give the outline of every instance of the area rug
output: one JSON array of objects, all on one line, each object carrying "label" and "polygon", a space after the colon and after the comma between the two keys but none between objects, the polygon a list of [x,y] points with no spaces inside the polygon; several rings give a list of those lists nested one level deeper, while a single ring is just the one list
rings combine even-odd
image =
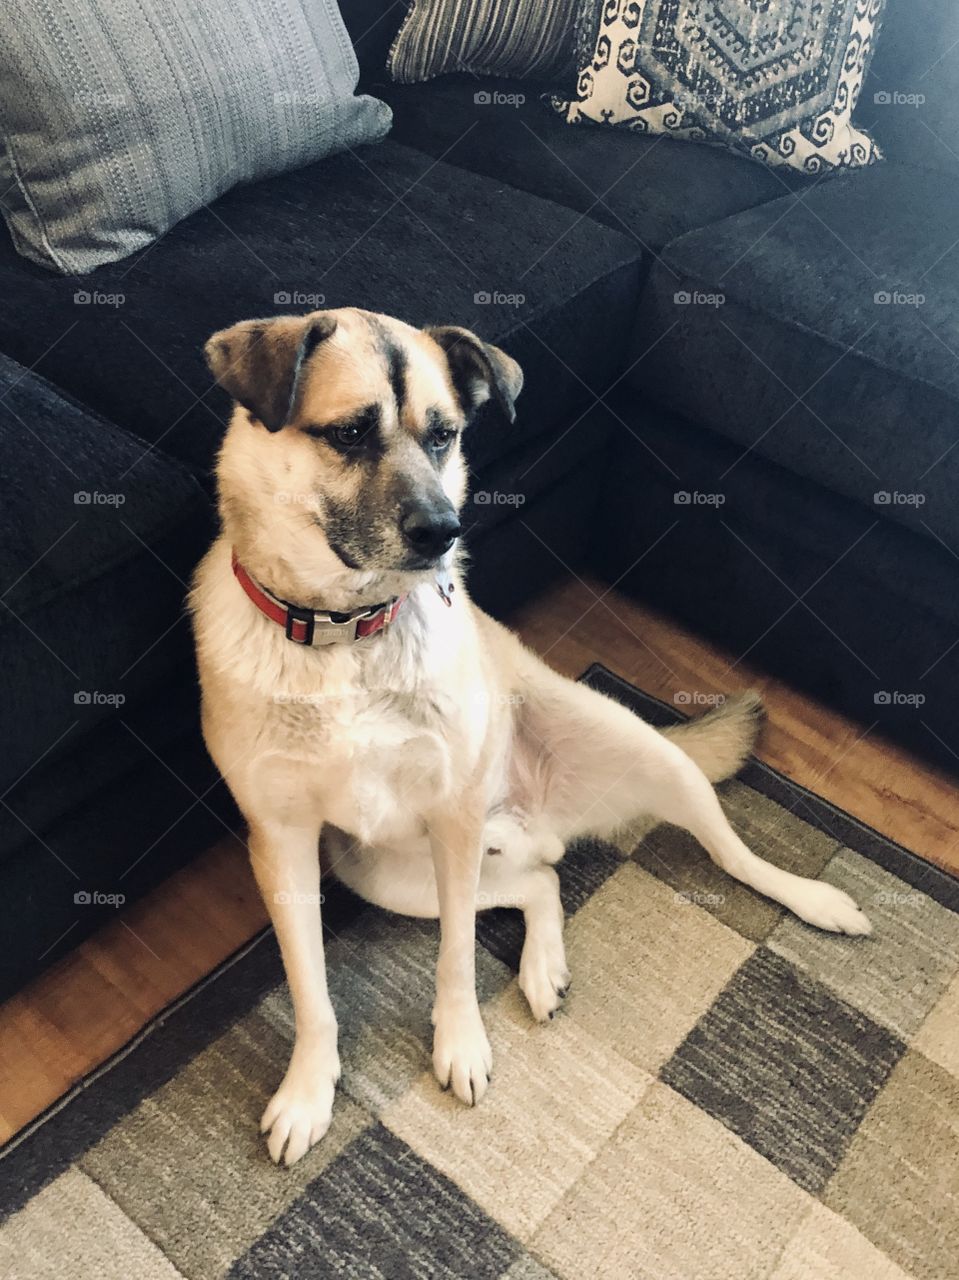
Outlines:
[{"label": "area rug", "polygon": [[[874,936],[852,940],[818,933],[719,873],[683,833],[637,826],[613,843],[579,842],[561,865],[573,985],[563,1010],[544,1027],[532,1024],[515,983],[521,933],[517,913],[499,912],[481,918],[477,973],[496,1064],[488,1097],[472,1111],[438,1089],[429,1070],[429,1010],[436,926],[393,917],[337,892],[327,902],[329,975],[340,1024],[343,1079],[328,1137],[289,1172],[269,1163],[255,1123],[285,1067],[292,1035],[291,1011],[272,933],[257,938],[6,1148],[0,1161],[0,1275],[26,1280],[325,1277],[683,1280],[955,1279],[959,1254],[959,883],[758,762],[720,790],[733,824],[763,857],[849,889],[872,916]],[[584,678],[659,724],[677,715],[596,666]]]}]

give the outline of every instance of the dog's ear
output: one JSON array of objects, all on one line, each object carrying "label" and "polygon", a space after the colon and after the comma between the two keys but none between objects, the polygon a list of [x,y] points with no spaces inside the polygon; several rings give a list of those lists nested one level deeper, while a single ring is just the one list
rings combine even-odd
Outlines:
[{"label": "dog's ear", "polygon": [[427,327],[426,332],[446,353],[454,388],[467,414],[491,397],[509,422],[515,421],[515,401],[522,389],[523,377],[521,368],[511,357],[494,345],[485,343],[471,331],[457,326]]},{"label": "dog's ear", "polygon": [[337,324],[335,316],[321,312],[306,316],[244,321],[214,334],[204,346],[207,363],[216,380],[230,396],[273,432],[278,431],[290,421],[295,411],[300,380],[305,364],[317,346],[333,334]]}]

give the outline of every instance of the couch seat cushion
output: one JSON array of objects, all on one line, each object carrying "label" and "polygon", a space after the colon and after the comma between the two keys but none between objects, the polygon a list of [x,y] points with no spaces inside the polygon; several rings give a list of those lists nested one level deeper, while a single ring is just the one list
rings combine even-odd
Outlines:
[{"label": "couch seat cushion", "polygon": [[235,190],[178,225],[138,259],[105,267],[77,283],[48,276],[18,259],[8,242],[0,246],[0,286],[6,301],[0,321],[0,347],[124,427],[201,468],[210,466],[229,407],[202,362],[202,345],[211,332],[245,318],[349,305],[390,313],[414,323],[463,324],[507,348],[525,369],[526,385],[515,428],[488,421],[489,430],[473,433],[474,462],[515,443],[520,433],[543,430],[589,403],[622,364],[638,293],[640,257],[629,239],[585,218],[571,231],[567,209],[388,141],[374,149],[341,155],[294,173]]},{"label": "couch seat cushion", "polygon": [[773,173],[759,163],[716,147],[592,126],[567,124],[539,98],[539,88],[513,80],[484,81],[458,75],[425,85],[393,85],[379,78],[369,90],[390,103],[394,113],[393,137],[453,163],[564,205],[576,213],[565,220],[571,235],[582,213],[631,237],[636,245],[652,252],[686,232],[783,195],[807,181],[797,175]]},{"label": "couch seat cushion", "polygon": [[959,179],[892,164],[827,180],[801,197],[787,197],[670,244],[643,294],[636,332],[630,385],[695,422],[708,425],[753,451],[920,532],[959,545],[959,264],[955,210],[959,207]]},{"label": "couch seat cushion", "polygon": [[190,643],[183,607],[188,577],[212,532],[208,500],[193,476],[183,467],[75,404],[34,374],[0,356],[0,473],[4,477],[0,516],[0,681],[6,728],[0,771],[0,791],[24,781],[34,767],[75,751],[77,740],[119,709],[122,716],[189,663]]}]

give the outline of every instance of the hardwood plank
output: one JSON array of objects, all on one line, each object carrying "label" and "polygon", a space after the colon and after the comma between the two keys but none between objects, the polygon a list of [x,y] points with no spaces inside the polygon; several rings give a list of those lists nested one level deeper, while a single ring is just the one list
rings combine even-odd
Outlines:
[{"label": "hardwood plank", "polygon": [[[752,686],[763,690],[770,718],[758,752],[768,763],[920,855],[959,874],[959,788],[956,781],[812,699],[646,607],[610,591],[598,581],[567,579],[519,611],[512,623],[526,642],[559,670],[574,677],[597,660],[655,696],[670,702],[678,695],[727,693]],[[238,948],[267,922],[241,842],[230,838],[211,849],[118,917],[0,1008],[0,1141],[9,1137],[135,1035],[146,1022]]]}]

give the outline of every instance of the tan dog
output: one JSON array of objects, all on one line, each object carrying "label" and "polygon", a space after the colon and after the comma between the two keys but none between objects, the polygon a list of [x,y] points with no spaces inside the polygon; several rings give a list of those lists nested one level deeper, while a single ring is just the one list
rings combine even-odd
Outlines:
[{"label": "tan dog", "polygon": [[219,456],[221,533],[197,571],[192,597],[207,744],[248,823],[252,866],[276,928],[295,1010],[296,1040],[289,1068],[261,1121],[273,1159],[292,1164],[327,1131],[339,1069],[336,1018],[327,993],[320,919],[320,832],[327,868],[362,896],[394,911],[440,919],[432,1057],[437,1078],[470,1104],[486,1092],[492,1059],[473,983],[477,905],[519,906],[527,924],[519,981],[536,1019],[551,1016],[569,983],[556,864],[571,837],[607,833],[644,812],[689,830],[723,869],[822,928],[856,934],[869,932],[868,920],[839,889],[774,868],[750,852],[730,827],[710,783],[735,773],[754,743],[759,700],[750,694],[687,726],[660,733],[608,698],[556,674],[468,600],[456,543],[467,481],[459,437],[477,406],[491,397],[510,419],[523,377],[513,359],[460,328],[415,329],[392,318],[346,309],[240,324],[213,337],[206,348],[211,370],[237,404]]}]

